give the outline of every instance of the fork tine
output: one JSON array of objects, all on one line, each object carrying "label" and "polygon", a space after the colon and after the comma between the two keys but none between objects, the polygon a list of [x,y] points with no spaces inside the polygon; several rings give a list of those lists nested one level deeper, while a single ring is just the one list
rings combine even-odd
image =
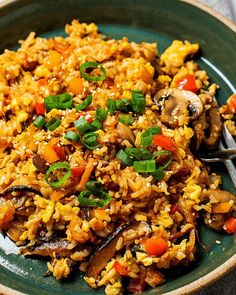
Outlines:
[{"label": "fork tine", "polygon": [[231,148],[236,147],[236,143],[233,137],[230,133],[228,129],[225,125],[224,123],[223,126],[222,132],[223,136],[223,137],[228,147]]}]

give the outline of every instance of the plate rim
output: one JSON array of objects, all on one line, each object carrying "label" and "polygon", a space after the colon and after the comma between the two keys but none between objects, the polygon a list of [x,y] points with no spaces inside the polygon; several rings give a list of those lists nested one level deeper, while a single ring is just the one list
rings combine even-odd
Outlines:
[{"label": "plate rim", "polygon": [[[169,292],[163,293],[161,295],[178,295],[191,294],[215,282],[224,276],[229,272],[236,268],[236,253],[232,257],[219,266],[214,270],[200,278],[194,281],[176,289]],[[236,24],[212,8],[207,5],[196,0],[178,0],[178,1],[187,3],[200,9],[217,19],[231,30],[236,33]],[[0,294],[7,295],[27,295],[19,291],[15,290],[0,283]],[[0,4],[0,9],[8,5],[19,1],[17,0],[3,0]]]}]

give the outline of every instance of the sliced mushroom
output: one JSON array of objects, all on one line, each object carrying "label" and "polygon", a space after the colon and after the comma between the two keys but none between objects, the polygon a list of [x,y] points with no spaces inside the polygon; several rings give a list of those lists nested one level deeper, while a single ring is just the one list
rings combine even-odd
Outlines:
[{"label": "sliced mushroom", "polygon": [[106,265],[111,258],[115,256],[116,250],[116,246],[118,239],[128,233],[129,230],[133,230],[135,231],[135,235],[136,236],[132,237],[132,241],[137,238],[143,235],[147,235],[149,234],[151,230],[149,225],[145,222],[135,222],[133,223],[124,225],[117,228],[115,232],[108,237],[96,250],[90,261],[86,274],[88,277],[92,277],[96,279],[102,270]]},{"label": "sliced mushroom", "polygon": [[129,127],[124,124],[120,122],[118,122],[117,127],[117,132],[118,136],[123,140],[126,140],[133,144],[135,140],[135,137],[132,131]]},{"label": "sliced mushroom", "polygon": [[10,194],[14,192],[31,192],[35,193],[39,195],[43,195],[39,191],[31,187],[26,186],[22,185],[15,185],[8,187],[6,190],[1,193],[0,192],[0,196],[4,196]]},{"label": "sliced mushroom", "polygon": [[203,110],[203,105],[201,99],[194,93],[190,91],[172,88],[163,89],[158,92],[154,97],[154,102],[161,106],[161,122],[165,123],[174,128],[178,126],[187,125],[189,122],[189,120],[194,120],[198,118],[202,114]]},{"label": "sliced mushroom", "polygon": [[38,154],[34,156],[32,160],[33,161],[33,165],[37,168],[40,173],[45,174],[48,169],[47,162]]}]

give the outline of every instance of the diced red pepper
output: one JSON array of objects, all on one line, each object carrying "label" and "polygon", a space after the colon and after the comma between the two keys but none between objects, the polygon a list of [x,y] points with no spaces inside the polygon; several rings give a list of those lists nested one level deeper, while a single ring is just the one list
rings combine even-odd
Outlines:
[{"label": "diced red pepper", "polygon": [[59,144],[55,144],[54,146],[53,144],[53,149],[56,153],[60,159],[62,161],[66,160],[66,156],[64,148],[60,145]]},{"label": "diced red pepper", "polygon": [[135,294],[139,294],[143,292],[145,288],[146,284],[145,279],[145,274],[143,273],[142,272],[138,278],[131,278],[131,279],[129,283],[127,288],[128,290],[129,291]]},{"label": "diced red pepper", "polygon": [[230,112],[234,114],[236,113],[236,94],[232,94],[234,95],[231,95],[229,99],[227,101],[227,105]]},{"label": "diced red pepper", "polygon": [[81,177],[85,169],[85,166],[80,166],[72,168],[71,167],[71,172],[74,177],[79,178]]},{"label": "diced red pepper", "polygon": [[182,79],[177,81],[177,88],[180,89],[191,91],[195,93],[197,93],[198,89],[196,83],[194,75],[188,75],[186,76]]},{"label": "diced red pepper", "polygon": [[89,123],[91,123],[93,120],[92,116],[88,113],[84,112],[80,112],[81,113],[78,113],[77,118],[78,120],[81,116],[84,117],[87,121]]},{"label": "diced red pepper", "polygon": [[45,104],[43,103],[36,102],[35,107],[36,113],[39,115],[44,115],[46,111]]},{"label": "diced red pepper", "polygon": [[228,218],[225,223],[223,227],[225,231],[229,234],[233,234],[236,233],[236,218],[231,216],[231,217]]},{"label": "diced red pepper", "polygon": [[178,205],[174,204],[171,206],[170,213],[171,214],[173,214],[177,212],[180,212],[180,209]]},{"label": "diced red pepper", "polygon": [[153,143],[154,145],[159,146],[164,149],[170,151],[174,153],[177,151],[177,147],[175,143],[172,139],[165,136],[161,134],[157,134],[153,136]]},{"label": "diced red pepper", "polygon": [[128,273],[128,269],[124,266],[123,266],[117,261],[116,260],[113,266],[116,271],[121,275],[123,276],[127,276],[129,272]]}]

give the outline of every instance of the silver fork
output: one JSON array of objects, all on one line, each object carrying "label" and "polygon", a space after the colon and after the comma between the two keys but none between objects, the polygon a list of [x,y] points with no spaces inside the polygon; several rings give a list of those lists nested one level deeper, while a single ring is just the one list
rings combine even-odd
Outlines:
[{"label": "silver fork", "polygon": [[220,161],[224,163],[228,171],[235,188],[236,190],[236,169],[234,164],[232,160],[236,155],[235,151],[236,147],[236,143],[233,137],[230,133],[227,127],[223,123],[222,135],[226,144],[228,148],[226,150],[221,140],[219,143],[219,152],[212,153],[211,152],[210,157],[203,157],[199,158],[203,161],[208,162],[218,162]]}]

